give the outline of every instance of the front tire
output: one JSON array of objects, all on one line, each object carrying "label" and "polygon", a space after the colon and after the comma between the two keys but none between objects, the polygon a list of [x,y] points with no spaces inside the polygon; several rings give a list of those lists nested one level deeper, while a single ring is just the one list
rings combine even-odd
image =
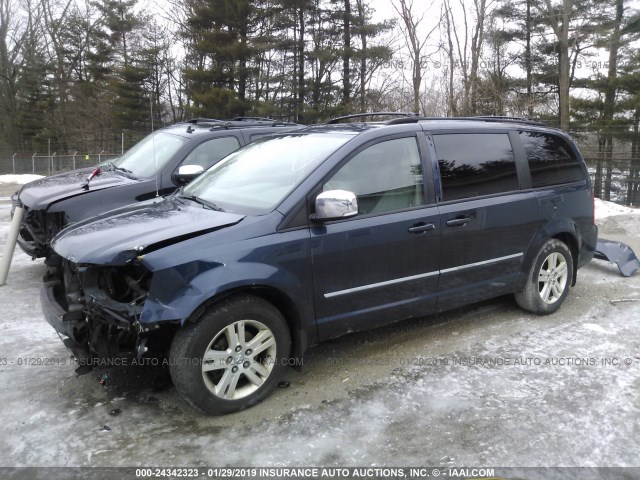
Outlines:
[{"label": "front tire", "polygon": [[519,306],[525,310],[540,315],[550,314],[558,310],[567,296],[573,277],[573,258],[569,249],[565,243],[556,239],[551,239],[544,244],[538,254],[527,276],[527,283],[522,291],[515,293],[515,299]]},{"label": "front tire", "polygon": [[241,410],[256,404],[268,396],[278,384],[285,370],[290,350],[290,335],[284,316],[271,304],[250,294],[230,298],[212,306],[201,316],[197,323],[185,326],[177,332],[173,340],[169,356],[171,376],[178,392],[192,405],[209,414],[219,415]]}]

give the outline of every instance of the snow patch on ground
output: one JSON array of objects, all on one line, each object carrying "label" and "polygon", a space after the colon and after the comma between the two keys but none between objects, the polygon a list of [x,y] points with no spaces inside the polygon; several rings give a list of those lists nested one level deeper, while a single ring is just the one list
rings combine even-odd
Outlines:
[{"label": "snow patch on ground", "polygon": [[7,174],[3,175],[0,175],[0,183],[14,183],[22,185],[44,177],[42,175],[26,174],[19,174],[15,175],[11,174]]},{"label": "snow patch on ground", "polygon": [[586,323],[581,326],[586,330],[590,330],[597,333],[607,334],[608,333],[604,328],[596,324]]},{"label": "snow patch on ground", "polygon": [[594,199],[595,209],[595,215],[596,219],[599,219],[617,215],[638,214],[640,213],[640,209],[631,208],[597,198]]}]

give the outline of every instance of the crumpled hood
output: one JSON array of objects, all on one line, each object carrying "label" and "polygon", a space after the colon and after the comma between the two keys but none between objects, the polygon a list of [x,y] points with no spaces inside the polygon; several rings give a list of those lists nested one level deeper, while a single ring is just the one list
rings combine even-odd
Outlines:
[{"label": "crumpled hood", "polygon": [[82,188],[88,177],[95,167],[91,167],[42,178],[25,184],[19,192],[20,201],[29,208],[33,210],[45,210],[52,204],[69,197],[89,194],[94,191],[137,182],[137,180],[132,179],[113,171],[102,169],[101,173],[91,180],[88,191]]},{"label": "crumpled hood", "polygon": [[159,248],[238,223],[243,219],[243,215],[214,211],[187,200],[180,200],[175,197],[168,197],[159,201],[149,201],[115,210],[66,228],[55,237],[51,244],[57,254],[75,263],[90,264],[124,264],[136,257]]}]

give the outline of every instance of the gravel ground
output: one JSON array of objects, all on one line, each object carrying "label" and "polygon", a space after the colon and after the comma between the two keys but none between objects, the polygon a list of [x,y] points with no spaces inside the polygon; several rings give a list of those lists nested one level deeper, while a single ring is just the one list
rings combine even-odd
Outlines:
[{"label": "gravel ground", "polygon": [[[355,333],[310,349],[301,372],[289,371],[287,386],[253,409],[223,417],[206,417],[188,407],[177,395],[161,368],[112,368],[77,377],[60,340],[41,315],[38,292],[45,265],[16,250],[7,286],[0,287],[0,382],[1,466],[30,466],[253,465],[260,466],[329,465],[531,466],[640,466],[640,274],[625,279],[608,263],[594,261],[579,272],[578,284],[559,313],[540,318],[522,312],[509,296],[435,316],[411,320],[369,332]],[[640,253],[640,215],[628,214],[600,220],[601,237],[627,242]],[[9,205],[0,205],[0,246],[8,229]]]}]

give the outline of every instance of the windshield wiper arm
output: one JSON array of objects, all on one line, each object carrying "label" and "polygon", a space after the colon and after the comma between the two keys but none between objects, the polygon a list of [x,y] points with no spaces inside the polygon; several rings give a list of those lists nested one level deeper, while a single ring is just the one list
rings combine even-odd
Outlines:
[{"label": "windshield wiper arm", "polygon": [[194,195],[188,196],[180,195],[180,198],[193,201],[202,205],[212,210],[217,211],[223,211],[223,209],[219,207],[212,202],[210,202],[199,197]]},{"label": "windshield wiper arm", "polygon": [[112,162],[108,162],[108,166],[109,166],[111,170],[116,170],[124,172],[124,173],[133,174],[133,172],[125,168],[117,166]]}]

